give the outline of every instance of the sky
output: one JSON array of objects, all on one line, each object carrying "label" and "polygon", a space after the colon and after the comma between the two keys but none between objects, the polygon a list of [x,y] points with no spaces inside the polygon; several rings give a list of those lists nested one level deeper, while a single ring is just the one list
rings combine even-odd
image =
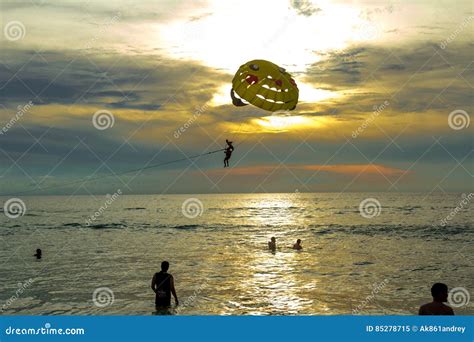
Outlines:
[{"label": "sky", "polygon": [[[364,0],[266,1],[55,1],[39,0],[13,1],[1,0],[0,71],[0,194],[36,190],[30,194],[107,194],[120,189],[125,193],[331,192],[467,192],[473,189],[473,125],[470,120],[473,109],[474,65],[473,61],[474,9],[471,1],[413,0],[387,1]],[[253,106],[233,107],[229,94],[232,79],[239,66],[253,59],[265,59],[285,68],[298,83],[299,102],[295,110],[287,113],[265,111]],[[229,168],[223,169],[223,152],[190,159],[186,158],[223,148],[227,138],[237,145]],[[122,174],[127,171],[179,159],[185,160],[160,167]],[[81,182],[88,177],[102,177],[96,181]],[[59,185],[75,182],[65,188]]]}]

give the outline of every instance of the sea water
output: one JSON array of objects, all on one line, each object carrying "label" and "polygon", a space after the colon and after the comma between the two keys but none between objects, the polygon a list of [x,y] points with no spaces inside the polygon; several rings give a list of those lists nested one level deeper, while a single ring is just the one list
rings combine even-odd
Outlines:
[{"label": "sea water", "polygon": [[[473,217],[469,207],[472,194],[449,193],[418,194],[412,193],[318,193],[171,195],[127,195],[120,193],[96,196],[65,196],[21,197],[25,209],[20,214],[6,211],[0,213],[0,309],[3,314],[44,315],[155,315],[153,292],[150,287],[153,274],[159,270],[161,261],[168,260],[181,304],[166,313],[180,315],[324,315],[347,314],[416,314],[419,305],[431,300],[430,287],[434,282],[444,282],[451,288],[459,288],[454,309],[456,314],[474,314],[474,307],[469,297],[474,291]],[[267,243],[272,236],[277,237],[277,252],[269,252]],[[298,238],[302,239],[303,251],[295,251],[291,247]],[[43,257],[38,261],[33,255],[38,247],[42,249]]]}]

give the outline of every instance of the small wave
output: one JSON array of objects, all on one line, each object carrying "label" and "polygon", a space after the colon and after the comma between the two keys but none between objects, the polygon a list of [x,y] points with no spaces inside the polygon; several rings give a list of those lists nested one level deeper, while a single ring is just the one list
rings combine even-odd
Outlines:
[{"label": "small wave", "polygon": [[[305,210],[305,208],[296,206],[290,206],[286,207],[278,206],[266,206],[262,207],[249,207],[219,208],[210,208],[206,210],[214,211],[233,210],[239,210],[237,211],[244,210],[258,211],[273,210]],[[321,208],[313,208],[313,210],[318,210]]]},{"label": "small wave", "polygon": [[367,261],[364,261],[360,262],[356,262],[352,264],[354,265],[361,266],[374,264],[373,262]]},{"label": "small wave", "polygon": [[400,224],[390,225],[341,225],[337,224],[323,225],[318,225],[314,224],[309,226],[313,233],[318,235],[333,234],[354,234],[368,236],[375,236],[379,235],[388,236],[392,235],[402,238],[414,237],[415,238],[430,238],[434,239],[454,237],[460,235],[474,234],[474,227],[470,225],[461,225],[440,227],[435,225],[404,225]]},{"label": "small wave", "polygon": [[176,229],[181,229],[185,230],[194,229],[198,228],[200,226],[197,224],[184,224],[180,225],[174,226],[172,227]]},{"label": "small wave", "polygon": [[66,223],[60,226],[63,227],[68,227],[66,228],[73,227],[85,228],[98,229],[117,228],[126,228],[127,226],[126,224],[118,223],[112,223],[94,224],[88,225],[84,223],[84,224],[83,224],[75,222],[71,223]]},{"label": "small wave", "polygon": [[320,230],[316,232],[315,233],[319,235],[324,235],[334,233],[334,231],[330,229],[323,229],[325,230]]},{"label": "small wave", "polygon": [[199,227],[200,226],[195,224],[193,225],[179,225],[172,227],[176,229],[186,230],[195,229]]},{"label": "small wave", "polygon": [[89,228],[96,229],[104,229],[111,228],[115,229],[120,228],[125,228],[128,226],[123,224],[117,223],[110,223],[108,224],[100,224],[90,225]]},{"label": "small wave", "polygon": [[79,223],[78,223],[67,223],[62,225],[65,227],[78,227],[83,225]]}]

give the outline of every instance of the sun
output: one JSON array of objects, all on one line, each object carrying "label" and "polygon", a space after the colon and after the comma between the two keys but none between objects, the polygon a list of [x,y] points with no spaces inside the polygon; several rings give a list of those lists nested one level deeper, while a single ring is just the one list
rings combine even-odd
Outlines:
[{"label": "sun", "polygon": [[341,50],[355,40],[375,38],[371,29],[371,24],[362,19],[360,9],[353,5],[336,3],[322,0],[310,2],[306,5],[315,9],[315,13],[310,16],[300,13],[286,1],[256,1],[252,0],[224,1],[209,1],[208,6],[188,8],[185,16],[177,12],[176,20],[159,25],[155,31],[159,36],[157,37],[164,52],[175,58],[199,61],[208,66],[233,73],[245,61],[256,59],[268,60],[295,72],[303,72],[310,65],[318,61],[323,53],[332,50]]}]

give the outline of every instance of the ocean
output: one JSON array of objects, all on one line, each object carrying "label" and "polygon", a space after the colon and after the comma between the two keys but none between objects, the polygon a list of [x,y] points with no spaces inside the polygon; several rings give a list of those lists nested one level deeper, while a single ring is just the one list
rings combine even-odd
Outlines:
[{"label": "ocean", "polygon": [[[434,282],[443,282],[457,291],[450,297],[457,315],[473,315],[474,307],[469,295],[474,291],[473,216],[468,207],[473,194],[448,193],[301,193],[257,194],[127,195],[118,190],[113,194],[94,196],[20,196],[16,211],[10,198],[1,198],[3,210],[0,214],[0,308],[2,314],[29,315],[287,315],[416,314],[419,305],[431,301],[430,288]],[[174,277],[180,305],[165,312],[156,312],[150,283],[162,260],[170,261],[170,272]],[[268,250],[267,243],[272,236],[276,237],[278,248],[274,253]],[[302,239],[303,251],[295,251],[291,247],[298,238]],[[42,249],[43,257],[38,261],[33,255],[38,247]]]}]

